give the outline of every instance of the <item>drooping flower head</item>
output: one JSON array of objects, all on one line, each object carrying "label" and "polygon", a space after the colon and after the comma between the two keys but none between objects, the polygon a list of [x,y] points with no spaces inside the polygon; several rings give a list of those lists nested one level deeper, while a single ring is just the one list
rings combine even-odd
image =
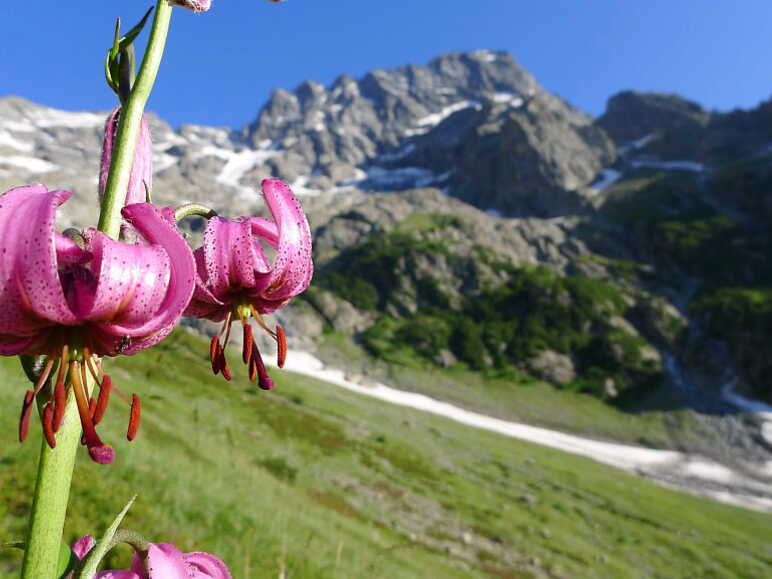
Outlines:
[{"label": "drooping flower head", "polygon": [[[138,137],[131,169],[127,191],[125,205],[145,202],[147,198],[147,193],[152,190],[152,176],[153,172],[152,159],[153,154],[151,132],[144,114],[141,119]],[[121,107],[119,106],[112,111],[106,120],[102,152],[99,181],[99,198],[101,203],[106,188],[120,116]]]},{"label": "drooping flower head", "polygon": [[[249,368],[250,380],[257,378],[262,389],[271,389],[273,385],[252,335],[251,316],[278,344],[278,366],[283,366],[286,347],[284,331],[279,325],[274,332],[263,320],[262,315],[276,311],[307,288],[313,273],[310,230],[307,219],[297,199],[287,184],[275,179],[267,179],[262,182],[262,191],[273,220],[256,217],[243,217],[232,221],[217,217],[210,220],[204,234],[203,246],[194,251],[197,271],[195,292],[185,315],[224,322],[219,335],[213,338],[210,350],[213,371],[230,380],[230,374],[224,354],[233,321],[241,320],[244,336],[242,359]],[[276,254],[274,261],[270,263],[260,242],[274,249]],[[224,333],[225,337],[221,345],[220,338]]]},{"label": "drooping flower head", "polygon": [[[83,440],[95,462],[108,463],[114,459],[114,449],[101,441],[94,428],[102,418],[112,389],[121,394],[103,370],[99,357],[134,354],[155,344],[171,332],[189,301],[194,288],[195,267],[191,251],[175,226],[171,208],[160,210],[147,203],[131,204],[122,209],[123,216],[139,234],[137,244],[120,243],[92,228],[73,240],[55,230],[55,210],[72,195],[66,191],[49,191],[41,184],[16,187],[0,197],[0,355],[47,355],[47,361],[34,388],[25,394],[19,430],[20,441],[26,437],[32,403],[50,376],[54,385],[52,398],[43,409],[43,430],[50,447],[56,446],[55,434],[63,418],[68,388],[74,393],[84,433]],[[130,441],[136,433],[139,417],[139,400],[134,394],[128,436]],[[86,378],[89,372],[100,386],[99,398],[90,398]]]},{"label": "drooping flower head", "polygon": [[179,6],[186,8],[195,12],[203,12],[208,11],[211,7],[211,0],[173,0],[173,3]]},{"label": "drooping flower head", "polygon": [[[146,550],[139,552],[135,549],[130,570],[106,570],[95,574],[97,579],[231,579],[231,575],[227,567],[222,560],[211,554],[203,552],[182,553],[176,546],[170,543],[148,543]],[[95,545],[95,541],[92,535],[87,535],[73,543],[72,550],[79,559],[83,559]]]}]

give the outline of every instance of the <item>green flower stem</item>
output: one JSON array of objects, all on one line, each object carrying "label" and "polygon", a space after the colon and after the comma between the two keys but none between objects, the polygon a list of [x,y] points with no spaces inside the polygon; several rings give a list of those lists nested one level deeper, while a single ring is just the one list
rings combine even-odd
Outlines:
[{"label": "green flower stem", "polygon": [[194,215],[203,217],[209,219],[217,216],[217,212],[203,204],[194,203],[190,203],[179,207],[175,211],[174,217],[177,222],[189,216],[193,216]]},{"label": "green flower stem", "polygon": [[102,205],[98,229],[116,240],[120,232],[121,216],[120,211],[125,202],[133,159],[142,116],[159,68],[165,45],[173,5],[167,0],[159,0],[156,5],[155,15],[150,37],[140,70],[127,102],[121,111],[114,150]]},{"label": "green flower stem", "polygon": [[[72,391],[69,392],[63,424],[57,433],[57,446],[53,450],[43,441],[30,522],[26,551],[21,575],[23,579],[57,579],[57,565],[76,453],[81,435],[80,420]],[[142,115],[157,74],[165,45],[172,8],[170,0],[158,0],[151,34],[138,76],[127,103],[121,112],[110,171],[100,213],[99,229],[114,239],[118,238],[121,221],[121,209],[124,204]]]},{"label": "green flower stem", "polygon": [[[77,408],[72,390],[70,390],[62,424],[56,435],[56,449],[50,449],[44,438],[42,445],[37,480],[30,518],[30,523],[21,577],[25,579],[48,579],[57,577],[57,566],[75,458],[82,431]],[[93,390],[93,379],[89,376],[89,391]]]}]

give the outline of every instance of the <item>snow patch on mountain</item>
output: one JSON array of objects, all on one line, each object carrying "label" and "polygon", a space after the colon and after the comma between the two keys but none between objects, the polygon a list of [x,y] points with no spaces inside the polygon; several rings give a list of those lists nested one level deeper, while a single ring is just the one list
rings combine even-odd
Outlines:
[{"label": "snow patch on mountain", "polygon": [[622,174],[617,170],[609,168],[601,170],[598,178],[588,187],[595,194],[600,193],[618,181]]},{"label": "snow patch on mountain", "polygon": [[45,173],[50,172],[58,168],[58,166],[45,160],[32,157],[16,156],[0,156],[0,165],[10,165],[19,168],[25,169],[33,173]]},{"label": "snow patch on mountain", "polygon": [[524,102],[521,96],[517,94],[509,92],[497,92],[492,95],[492,99],[494,103],[501,104],[507,104],[513,108],[518,108],[522,106]]},{"label": "snow patch on mountain", "polygon": [[401,148],[393,152],[389,153],[385,153],[379,156],[377,160],[384,162],[392,162],[400,160],[406,157],[415,151],[416,147],[413,143],[409,143]]},{"label": "snow patch on mountain", "polygon": [[18,140],[8,131],[2,130],[4,131],[0,131],[0,146],[4,146],[24,152],[30,152],[34,149],[34,145],[31,143]]},{"label": "snow patch on mountain", "polygon": [[415,124],[416,128],[406,130],[404,135],[410,136],[423,134],[427,132],[451,115],[467,108],[474,108],[478,110],[482,107],[481,102],[474,100],[463,100],[444,107],[439,111],[425,116],[418,119]]},{"label": "snow patch on mountain", "polygon": [[663,161],[643,159],[638,159],[630,161],[630,166],[634,168],[654,168],[663,170],[701,172],[705,172],[705,165],[699,162],[687,160],[667,161]]}]

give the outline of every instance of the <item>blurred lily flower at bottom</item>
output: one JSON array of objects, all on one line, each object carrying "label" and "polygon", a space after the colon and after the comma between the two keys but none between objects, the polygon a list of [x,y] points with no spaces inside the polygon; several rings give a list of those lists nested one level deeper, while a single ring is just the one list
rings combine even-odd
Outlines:
[{"label": "blurred lily flower at bottom", "polygon": [[[211,554],[203,552],[195,552],[183,553],[174,545],[170,543],[147,543],[147,551],[135,551],[133,556],[130,570],[105,570],[95,574],[97,579],[233,579],[226,565],[217,557]],[[95,539],[89,534],[74,543],[72,547],[73,551],[79,559],[83,559],[96,544]]]}]

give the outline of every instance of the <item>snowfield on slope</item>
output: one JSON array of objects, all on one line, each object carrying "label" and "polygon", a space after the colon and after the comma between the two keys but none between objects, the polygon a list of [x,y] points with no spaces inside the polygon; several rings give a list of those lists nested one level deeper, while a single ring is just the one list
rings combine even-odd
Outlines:
[{"label": "snowfield on slope", "polygon": [[[654,449],[596,440],[521,423],[502,420],[474,412],[416,393],[399,390],[379,383],[365,386],[348,380],[344,371],[327,367],[312,354],[301,351],[291,351],[286,360],[285,369],[321,380],[355,392],[395,404],[433,413],[461,423],[589,458],[653,480],[664,485],[715,499],[719,501],[762,511],[772,512],[772,486],[702,456],[676,451]],[[758,473],[763,476],[770,474],[762,468]]]}]

